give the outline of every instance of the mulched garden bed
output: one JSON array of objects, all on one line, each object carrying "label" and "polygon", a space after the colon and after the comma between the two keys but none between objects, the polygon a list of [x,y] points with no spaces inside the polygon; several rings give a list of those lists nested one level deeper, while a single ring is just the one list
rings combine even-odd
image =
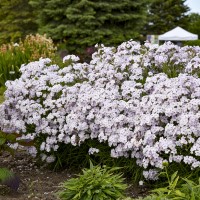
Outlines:
[{"label": "mulched garden bed", "polygon": [[[6,153],[0,156],[0,167],[5,167],[9,169],[19,176],[20,180],[20,186],[17,192],[12,191],[6,186],[0,184],[0,200],[25,200],[29,199],[48,200],[55,200],[59,199],[54,195],[59,189],[59,185],[60,183],[69,179],[75,174],[69,170],[64,170],[59,172],[55,172],[49,169],[45,166],[38,166],[37,162],[23,151],[17,152],[14,157]],[[141,188],[130,185],[129,189],[127,191],[127,195],[132,197],[141,196],[145,195],[147,193],[147,189],[143,187]]]}]

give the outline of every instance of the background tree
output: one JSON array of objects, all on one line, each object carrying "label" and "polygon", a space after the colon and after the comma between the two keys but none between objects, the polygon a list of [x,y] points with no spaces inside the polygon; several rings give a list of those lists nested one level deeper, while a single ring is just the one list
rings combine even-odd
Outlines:
[{"label": "background tree", "polygon": [[187,17],[189,17],[189,21],[188,28],[189,31],[195,34],[199,34],[198,35],[200,39],[200,14],[196,13],[192,13]]},{"label": "background tree", "polygon": [[79,52],[98,43],[102,43],[106,45],[116,45],[124,41],[131,39],[140,39],[140,31],[144,24],[146,16],[146,12],[147,0],[109,0],[111,1],[103,0],[77,0],[73,1],[69,0],[33,0],[30,2],[37,10],[41,10],[38,14],[39,29],[40,33],[46,33],[56,41],[66,41],[66,48],[71,52]]},{"label": "background tree", "polygon": [[148,34],[157,35],[162,34],[178,26],[183,27],[181,28],[186,28],[188,24],[188,18],[187,13],[189,10],[189,8],[185,3],[186,0],[153,0],[149,7],[148,16],[148,20],[146,28],[146,33]]},{"label": "background tree", "polygon": [[31,6],[29,5],[28,0],[1,0],[0,3],[0,44],[12,41],[15,42],[20,38],[24,38],[27,34],[34,33],[37,31],[37,25],[35,21],[35,19],[34,12]]}]

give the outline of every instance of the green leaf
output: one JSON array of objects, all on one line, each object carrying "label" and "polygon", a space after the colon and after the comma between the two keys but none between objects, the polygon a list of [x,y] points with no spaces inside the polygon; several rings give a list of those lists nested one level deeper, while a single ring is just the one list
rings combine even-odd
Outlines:
[{"label": "green leaf", "polygon": [[8,152],[13,156],[14,156],[15,150],[7,145],[4,145],[4,150]]},{"label": "green leaf", "polygon": [[6,142],[6,138],[2,138],[1,136],[0,141],[0,145],[4,145]]},{"label": "green leaf", "polygon": [[90,169],[93,169],[94,166],[91,160],[89,160],[90,164]]},{"label": "green leaf", "polygon": [[180,197],[185,197],[185,194],[179,190],[175,190],[175,194]]},{"label": "green leaf", "polygon": [[11,177],[12,175],[13,177],[13,173],[9,170],[6,168],[0,168],[0,179],[2,182]]},{"label": "green leaf", "polygon": [[87,192],[88,195],[91,196],[91,191],[90,188]]},{"label": "green leaf", "polygon": [[7,137],[5,138],[11,142],[15,142],[16,140],[16,135],[12,134],[8,134],[5,136]]},{"label": "green leaf", "polygon": [[178,179],[179,181],[179,176],[177,177],[176,178],[173,182],[174,183],[171,183],[169,187],[170,187],[170,189],[174,190],[177,185]]},{"label": "green leaf", "polygon": [[4,132],[0,131],[0,139],[1,137],[4,138],[6,137],[6,134]]},{"label": "green leaf", "polygon": [[116,194],[115,193],[108,189],[105,189],[104,192],[105,193],[109,194],[110,195]]},{"label": "green leaf", "polygon": [[18,177],[12,172],[6,168],[0,168],[0,182],[5,185],[6,185],[12,189],[16,191],[17,191],[17,190],[19,187],[19,183],[20,181]]},{"label": "green leaf", "polygon": [[152,190],[152,192],[161,193],[165,193],[169,191],[170,190],[166,187],[164,188],[160,188]]},{"label": "green leaf", "polygon": [[171,177],[171,182],[173,182],[177,175],[178,171],[177,171],[174,173],[173,174]]}]

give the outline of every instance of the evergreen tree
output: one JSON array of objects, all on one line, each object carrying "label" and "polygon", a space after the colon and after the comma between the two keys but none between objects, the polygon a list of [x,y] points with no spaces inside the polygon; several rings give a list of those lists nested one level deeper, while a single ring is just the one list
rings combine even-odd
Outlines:
[{"label": "evergreen tree", "polygon": [[76,52],[99,43],[102,43],[106,45],[116,45],[132,38],[137,40],[140,36],[140,32],[143,27],[145,21],[146,15],[147,0],[83,0],[44,0],[32,0],[30,3],[40,11],[38,14],[39,29],[41,33],[45,33],[57,41],[61,41],[65,40],[67,48],[70,52]]},{"label": "evergreen tree", "polygon": [[199,40],[200,38],[200,14],[196,13],[191,13],[189,16],[189,21],[188,30],[193,33],[196,34],[198,34]]},{"label": "evergreen tree", "polygon": [[20,38],[24,38],[27,34],[34,33],[37,31],[37,25],[35,21],[35,17],[33,13],[34,13],[31,6],[29,4],[28,0],[1,0],[0,3],[0,44],[12,41],[15,42]]},{"label": "evergreen tree", "polygon": [[149,8],[148,13],[148,23],[146,27],[146,33],[148,34],[157,35],[162,34],[178,26],[183,27],[181,28],[186,28],[188,24],[188,18],[187,13],[189,10],[189,8],[185,3],[186,0],[153,0],[153,1]]}]

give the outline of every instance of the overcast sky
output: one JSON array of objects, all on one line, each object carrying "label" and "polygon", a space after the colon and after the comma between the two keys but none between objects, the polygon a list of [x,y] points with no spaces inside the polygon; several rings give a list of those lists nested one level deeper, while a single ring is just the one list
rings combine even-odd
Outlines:
[{"label": "overcast sky", "polygon": [[190,12],[195,12],[200,14],[200,0],[186,0],[186,3],[190,8],[191,9]]}]

